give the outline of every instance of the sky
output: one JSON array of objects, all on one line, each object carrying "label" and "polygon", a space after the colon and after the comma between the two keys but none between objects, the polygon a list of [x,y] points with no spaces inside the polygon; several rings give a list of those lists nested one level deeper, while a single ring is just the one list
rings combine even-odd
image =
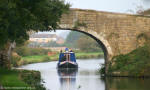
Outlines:
[{"label": "sky", "polygon": [[[150,0],[65,0],[65,1],[70,3],[71,4],[71,8],[74,8],[89,9],[101,11],[113,12],[122,13],[128,13],[132,14],[137,13],[135,12],[139,9],[146,9],[150,8]],[[56,32],[51,32],[49,33],[54,33],[65,38],[67,37],[65,36],[67,36],[69,32],[68,31],[64,31],[56,30]]]},{"label": "sky", "polygon": [[66,0],[66,2],[68,2],[72,5],[71,8],[76,8],[87,9],[91,9],[101,11],[117,12],[124,13],[131,13],[127,11],[131,10],[135,11],[137,8],[138,7],[140,6],[145,9],[150,8],[150,0]]}]

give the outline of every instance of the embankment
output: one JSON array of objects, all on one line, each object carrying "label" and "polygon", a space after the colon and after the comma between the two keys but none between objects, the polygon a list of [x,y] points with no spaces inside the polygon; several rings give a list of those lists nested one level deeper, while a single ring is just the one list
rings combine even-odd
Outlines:
[{"label": "embankment", "polygon": [[[146,44],[147,45],[145,45],[142,47],[140,47],[133,51],[129,53],[124,55],[120,55],[113,58],[109,64],[108,72],[107,76],[112,76],[127,77],[150,77],[150,46]],[[102,73],[104,73],[104,68],[101,69]]]},{"label": "embankment", "polygon": [[5,90],[5,89],[8,90],[6,89],[11,90],[29,90],[33,89],[38,90],[46,90],[41,83],[41,76],[39,71],[35,71],[21,70],[15,70],[17,69],[13,70],[15,69],[11,70],[3,69],[1,67],[0,72],[0,81],[1,87],[0,89]]}]

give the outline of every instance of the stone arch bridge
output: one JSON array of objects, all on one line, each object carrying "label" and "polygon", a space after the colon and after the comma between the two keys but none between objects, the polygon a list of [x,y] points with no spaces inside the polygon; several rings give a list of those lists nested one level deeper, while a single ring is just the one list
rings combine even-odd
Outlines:
[{"label": "stone arch bridge", "polygon": [[90,36],[96,40],[102,47],[105,54],[105,62],[106,68],[108,64],[114,56],[122,54],[126,54],[130,52],[140,46],[143,45],[142,39],[138,39],[138,37],[140,34],[150,32],[150,18],[145,16],[135,15],[125,14],[117,13],[105,12],[92,10],[74,9],[70,9],[70,12],[67,14],[62,15],[61,21],[60,21],[59,25],[60,27],[58,29],[72,30],[82,32]]}]

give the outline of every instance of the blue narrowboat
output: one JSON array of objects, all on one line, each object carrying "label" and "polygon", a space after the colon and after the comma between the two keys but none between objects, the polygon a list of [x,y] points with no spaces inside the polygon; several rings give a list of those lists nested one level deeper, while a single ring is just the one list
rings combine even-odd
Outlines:
[{"label": "blue narrowboat", "polygon": [[63,52],[65,53],[61,52],[59,55],[59,61],[57,67],[60,68],[78,68],[78,65],[76,61],[75,54],[74,52]]}]

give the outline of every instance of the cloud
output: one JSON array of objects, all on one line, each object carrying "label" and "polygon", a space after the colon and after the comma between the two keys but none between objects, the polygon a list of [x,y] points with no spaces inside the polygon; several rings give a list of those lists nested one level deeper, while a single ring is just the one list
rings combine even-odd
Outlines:
[{"label": "cloud", "polygon": [[144,4],[149,5],[150,5],[150,0],[142,0]]}]

